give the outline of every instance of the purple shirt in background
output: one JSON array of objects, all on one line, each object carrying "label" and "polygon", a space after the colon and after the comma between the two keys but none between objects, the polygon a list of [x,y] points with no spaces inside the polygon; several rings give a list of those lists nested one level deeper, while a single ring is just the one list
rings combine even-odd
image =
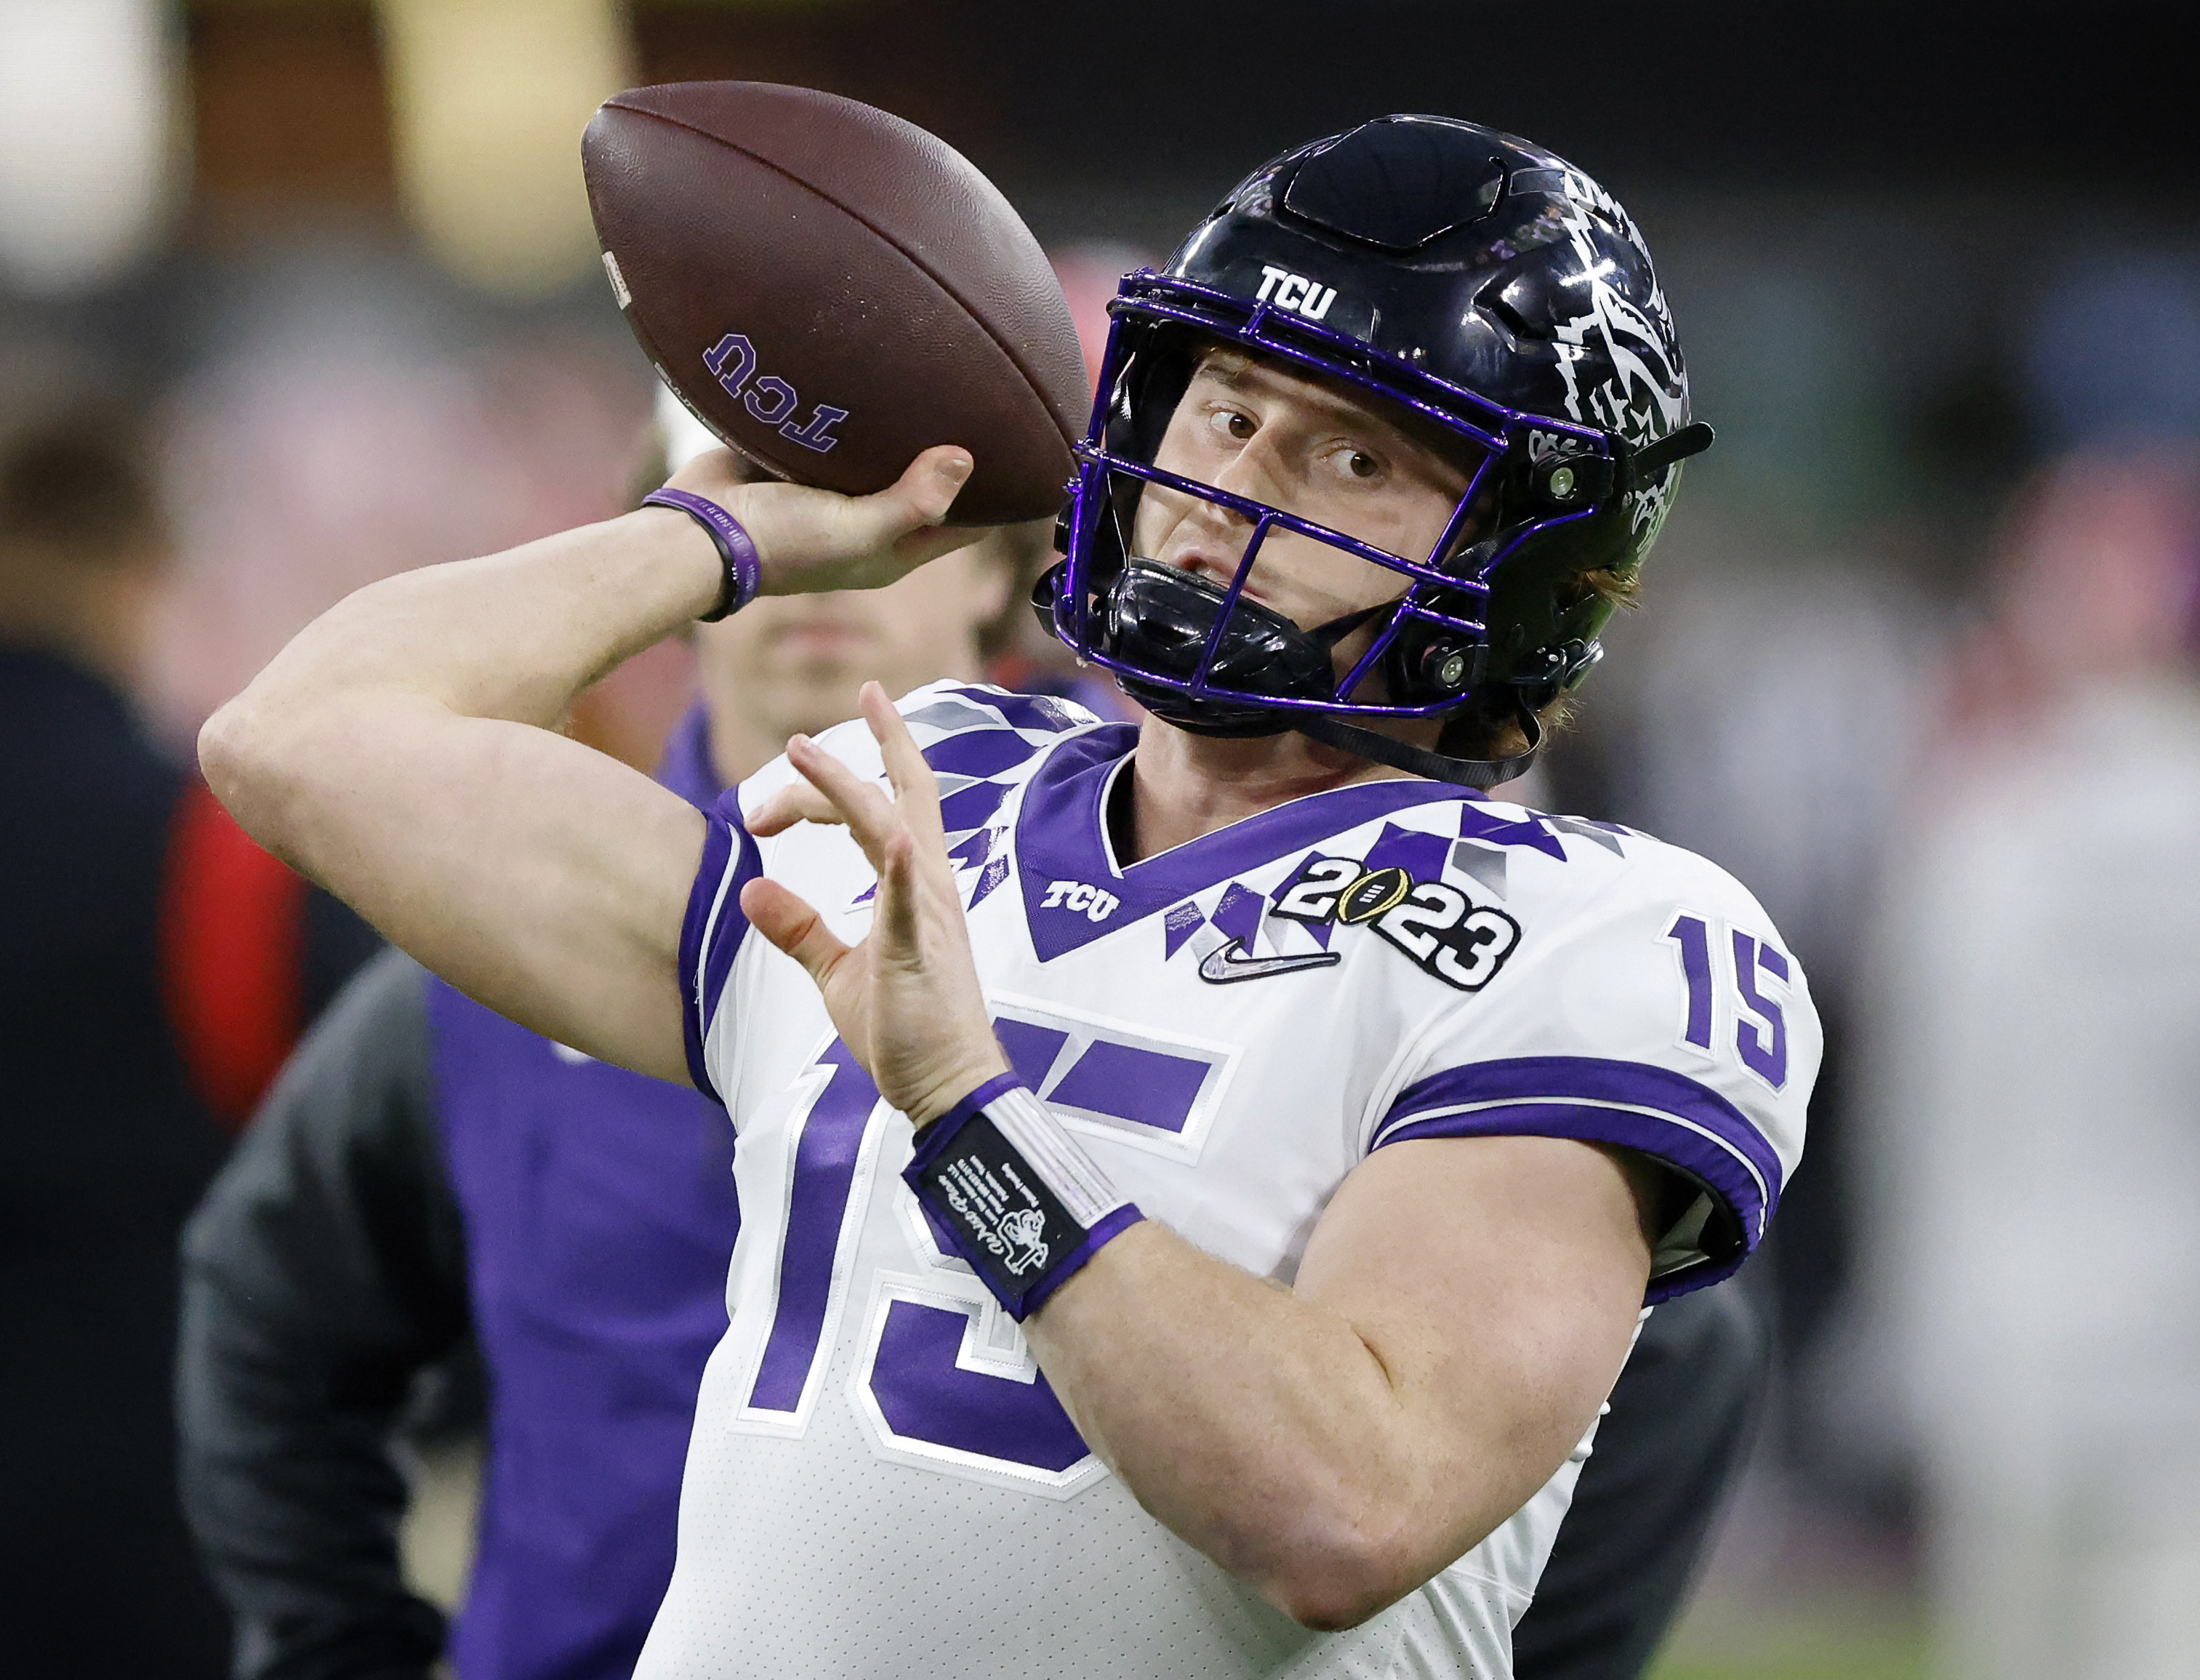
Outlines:
[{"label": "purple shirt in background", "polygon": [[[739,1220],[732,1170],[734,1133],[723,1109],[692,1091],[578,1057],[430,980],[428,998],[436,1094],[449,1180],[465,1220],[473,1324],[490,1380],[489,1443],[477,1560],[449,1651],[465,1680],[627,1680],[672,1571],[680,1484],[703,1366],[726,1329],[725,1282]],[[706,719],[698,706],[676,728],[657,779],[704,806],[723,792],[709,757]]]}]

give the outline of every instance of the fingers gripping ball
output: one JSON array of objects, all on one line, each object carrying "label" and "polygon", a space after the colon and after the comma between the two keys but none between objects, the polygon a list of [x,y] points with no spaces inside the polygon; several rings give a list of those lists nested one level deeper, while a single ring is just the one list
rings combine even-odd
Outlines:
[{"label": "fingers gripping ball", "polygon": [[1004,197],[960,155],[924,131],[864,104],[802,88],[718,81],[641,88],[600,108],[582,139],[583,172],[613,293],[641,346],[685,403],[728,442],[781,477],[856,496],[886,489],[926,447],[951,442],[968,448],[979,465],[949,515],[958,526],[1009,523],[1050,515],[1058,508],[1089,399],[1085,363],[1067,304],[1043,251]]}]

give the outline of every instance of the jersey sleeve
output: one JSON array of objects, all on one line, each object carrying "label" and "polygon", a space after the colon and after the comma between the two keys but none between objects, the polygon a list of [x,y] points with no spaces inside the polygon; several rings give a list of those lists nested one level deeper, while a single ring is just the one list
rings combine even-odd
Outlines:
[{"label": "jersey sleeve", "polygon": [[706,1057],[710,1026],[719,1008],[737,957],[751,934],[739,902],[742,885],[764,873],[760,848],[745,824],[740,789],[727,793],[706,814],[706,834],[701,858],[683,921],[679,957],[685,1046],[690,1078],[699,1091],[723,1102]]},{"label": "jersey sleeve", "polygon": [[1661,852],[1609,879],[1578,904],[1547,916],[1524,915],[1520,947],[1495,982],[1448,1010],[1427,1032],[1369,1138],[1371,1150],[1415,1139],[1501,1135],[1548,1135],[1627,1148],[1660,1163],[1697,1188],[1690,1206],[1657,1244],[1647,1298],[1653,1303],[1729,1276],[1761,1239],[1803,1146],[1805,1107],[1821,1057],[1821,1032],[1801,969],[1756,901],[1722,870],[1647,839],[1629,844]]}]

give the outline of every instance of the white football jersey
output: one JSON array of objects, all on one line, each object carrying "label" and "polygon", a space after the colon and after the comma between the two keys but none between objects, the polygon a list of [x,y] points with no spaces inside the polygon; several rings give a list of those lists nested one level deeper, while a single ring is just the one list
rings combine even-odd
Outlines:
[{"label": "white football jersey", "polygon": [[[1757,1240],[1799,1152],[1821,1039],[1801,972],[1751,896],[1704,860],[1626,829],[1529,811],[1422,779],[1366,782],[1298,799],[1124,869],[1113,859],[1103,811],[1136,735],[1058,701],[950,682],[916,691],[901,706],[936,774],[981,980],[1012,1062],[1142,1211],[1214,1255],[1287,1286],[1330,1196],[1370,1150],[1404,1139],[1532,1133],[1621,1144],[1671,1164],[1703,1192],[1659,1251],[1651,1299],[1724,1275]],[[1302,1629],[1156,1522],[1085,1448],[1020,1333],[962,1261],[942,1252],[901,1178],[913,1135],[839,1042],[807,975],[745,926],[738,887],[763,871],[803,895],[849,940],[866,928],[875,878],[844,829],[806,824],[758,843],[738,820],[793,774],[781,760],[729,796],[714,818],[682,944],[691,1062],[734,1116],[742,1225],[728,1283],[729,1330],[705,1375],[683,1489],[676,1567],[637,1676],[1033,1680],[1510,1675],[1510,1630],[1528,1604],[1590,1442],[1510,1520],[1423,1588],[1351,1631]],[[859,721],[821,738],[861,775],[880,774],[878,750]]]}]

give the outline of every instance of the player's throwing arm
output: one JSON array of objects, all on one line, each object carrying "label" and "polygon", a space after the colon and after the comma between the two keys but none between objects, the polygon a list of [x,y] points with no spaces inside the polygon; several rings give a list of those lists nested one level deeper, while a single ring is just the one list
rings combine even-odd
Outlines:
[{"label": "player's throwing arm", "polygon": [[559,1041],[641,1071],[684,1078],[676,962],[686,896],[702,846],[702,822],[691,805],[639,774],[554,732],[579,693],[620,662],[750,590],[784,594],[880,586],[971,538],[936,526],[971,469],[968,452],[944,447],[927,452],[889,489],[860,499],[785,484],[745,484],[720,452],[692,461],[672,482],[737,512],[769,565],[744,580],[700,524],[673,507],[650,507],[498,555],[418,570],[362,588],[312,623],[202,731],[200,762],[215,793],[260,843],[346,900],[401,947],[493,1008]]}]

